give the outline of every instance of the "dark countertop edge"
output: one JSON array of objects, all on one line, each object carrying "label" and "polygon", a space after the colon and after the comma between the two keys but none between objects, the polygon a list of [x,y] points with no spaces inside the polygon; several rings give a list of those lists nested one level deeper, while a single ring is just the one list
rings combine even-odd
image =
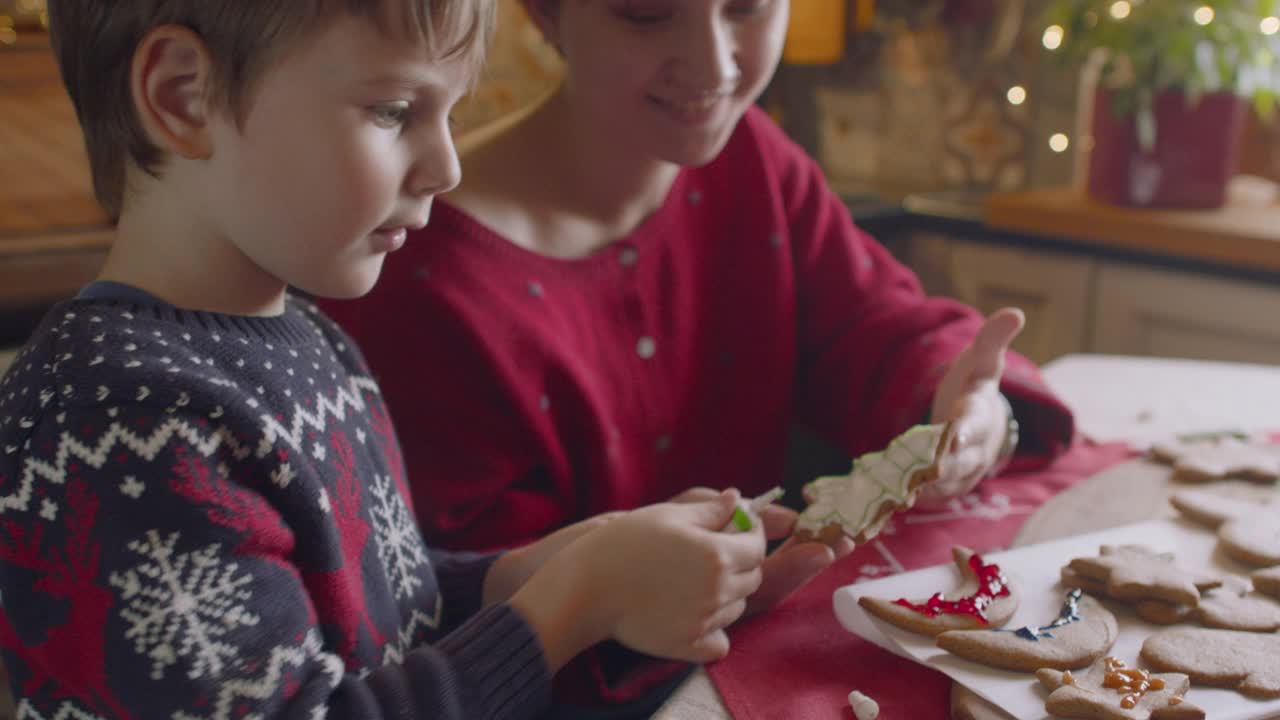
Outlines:
[{"label": "dark countertop edge", "polygon": [[1110,247],[1094,242],[1063,237],[1011,231],[989,227],[982,218],[982,211],[971,208],[953,206],[949,203],[919,202],[919,196],[909,196],[898,202],[879,200],[860,195],[842,196],[857,227],[876,237],[909,230],[918,230],[945,234],[969,241],[1007,247],[1041,250],[1127,263],[1152,268],[1180,271],[1270,285],[1280,285],[1280,272],[1231,264],[1219,263],[1148,251]]}]

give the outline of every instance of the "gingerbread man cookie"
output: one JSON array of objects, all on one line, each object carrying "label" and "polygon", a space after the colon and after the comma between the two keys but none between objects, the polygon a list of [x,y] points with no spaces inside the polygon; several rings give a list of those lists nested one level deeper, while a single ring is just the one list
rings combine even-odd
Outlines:
[{"label": "gingerbread man cookie", "polygon": [[1099,556],[1072,559],[1062,574],[1064,583],[1079,583],[1089,590],[1099,589],[1112,598],[1129,601],[1157,600],[1176,605],[1196,606],[1202,590],[1221,585],[1220,580],[1201,573],[1193,573],[1178,567],[1173,553],[1158,553],[1144,546],[1134,545],[1113,546],[1103,545]]},{"label": "gingerbread man cookie", "polygon": [[1183,491],[1171,497],[1171,504],[1189,519],[1218,530],[1220,548],[1232,558],[1249,565],[1260,566],[1280,565],[1280,522],[1276,521],[1280,513],[1280,498],[1261,503],[1241,501],[1202,491]]},{"label": "gingerbread man cookie", "polygon": [[956,600],[947,600],[940,591],[926,600],[887,599],[864,596],[859,598],[859,604],[869,613],[900,628],[920,634],[934,636],[946,631],[992,627],[999,627],[1005,624],[1017,609],[1018,599],[1016,589],[1002,573],[997,565],[986,563],[981,556],[966,548],[956,547],[953,551],[953,560],[966,580],[962,585]]},{"label": "gingerbread man cookie", "polygon": [[1154,444],[1151,449],[1152,458],[1173,466],[1173,479],[1178,481],[1200,483],[1232,478],[1237,478],[1260,483],[1275,482],[1280,476],[1280,453],[1273,447],[1249,442],[1230,436],[1219,436],[1191,441],[1184,440]]},{"label": "gingerbread man cookie", "polygon": [[1213,629],[1179,627],[1160,631],[1147,638],[1141,649],[1141,659],[1159,670],[1186,673],[1194,682],[1217,687],[1232,688],[1247,696],[1262,699],[1280,698],[1280,635]]},{"label": "gingerbread man cookie", "polygon": [[1280,566],[1279,566],[1254,571],[1251,575],[1251,579],[1254,587],[1257,591],[1265,594],[1280,600]]},{"label": "gingerbread man cookie", "polygon": [[877,535],[893,513],[909,508],[914,504],[922,485],[939,476],[941,459],[951,442],[952,424],[918,425],[894,439],[884,451],[869,453],[856,459],[849,475],[820,477],[804,486],[803,493],[808,506],[798,517],[794,534],[799,541],[818,540],[832,545],[842,536],[848,536],[860,545]]},{"label": "gingerbread man cookie", "polygon": [[1203,593],[1197,606],[1175,605],[1158,601],[1141,601],[1134,606],[1136,614],[1143,619],[1155,624],[1170,625],[1185,622],[1198,622],[1206,627],[1253,632],[1273,632],[1280,629],[1280,603],[1264,594],[1251,590],[1249,582],[1243,578],[1232,576],[1222,586]]},{"label": "gingerbread man cookie", "polygon": [[1204,710],[1183,699],[1191,683],[1186,674],[1153,674],[1144,670],[1129,667],[1114,657],[1106,657],[1079,674],[1047,668],[1036,671],[1037,679],[1050,693],[1045,704],[1046,711],[1057,717],[1095,720],[1202,720],[1205,716]]},{"label": "gingerbread man cookie", "polygon": [[986,665],[1009,670],[1031,672],[1041,668],[1072,669],[1087,666],[1101,657],[1111,648],[1118,636],[1118,627],[1115,617],[1099,603],[1077,588],[1068,592],[1059,616],[1046,625],[1014,629],[958,630],[943,632],[935,638],[937,645],[953,654]]}]

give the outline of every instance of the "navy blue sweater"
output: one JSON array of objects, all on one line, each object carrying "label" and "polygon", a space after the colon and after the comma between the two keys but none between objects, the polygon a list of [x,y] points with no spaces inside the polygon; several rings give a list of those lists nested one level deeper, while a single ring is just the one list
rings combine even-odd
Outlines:
[{"label": "navy blue sweater", "polygon": [[379,389],[352,342],[309,303],[291,298],[280,317],[251,318],[181,310],[157,301],[109,293],[69,301],[51,311],[0,384],[0,645],[22,717],[241,718],[515,718],[535,716],[548,702],[550,675],[536,636],[522,618],[505,604],[480,609],[481,586],[494,557],[429,551],[415,526],[399,446]]}]

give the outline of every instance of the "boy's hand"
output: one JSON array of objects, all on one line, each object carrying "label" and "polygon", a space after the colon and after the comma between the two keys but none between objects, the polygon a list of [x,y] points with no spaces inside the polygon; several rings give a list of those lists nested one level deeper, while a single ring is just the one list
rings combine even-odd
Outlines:
[{"label": "boy's hand", "polygon": [[[762,581],[760,587],[748,598],[744,615],[748,616],[769,610],[807,583],[837,560],[851,553],[856,547],[851,539],[843,538],[832,547],[821,543],[797,543],[789,539],[767,556],[762,565]],[[797,516],[795,511],[779,505],[769,505],[760,514],[766,538],[772,540],[788,537],[792,533]],[[705,501],[718,495],[717,491],[702,487],[696,487],[685,491],[673,498],[672,502],[694,502]]]},{"label": "boy's hand", "polygon": [[999,385],[1004,367],[1004,357],[1009,345],[1025,324],[1024,314],[1016,308],[1004,308],[989,316],[972,343],[961,352],[941,380],[934,399],[931,421],[937,423],[952,421],[956,423],[953,439],[939,477],[923,488],[918,504],[922,506],[937,505],[949,498],[971,491],[995,463],[1006,436],[1008,425],[1006,405],[999,395]]},{"label": "boy's hand", "polygon": [[730,490],[704,500],[654,505],[623,513],[598,524],[559,549],[511,599],[511,605],[526,617],[539,635],[553,672],[583,648],[610,637],[633,649],[653,655],[692,662],[704,662],[720,658],[727,652],[729,643],[723,629],[744,613],[746,598],[760,586],[765,542],[761,529],[739,533],[721,532],[735,510],[738,492]]},{"label": "boy's hand", "polygon": [[724,628],[742,616],[748,596],[760,586],[765,547],[764,534],[759,530],[740,533],[721,532],[736,508],[737,491],[726,491],[706,500],[663,504],[640,508],[610,523],[574,549],[591,545],[595,575],[602,584],[601,607],[612,620],[611,635],[625,645],[648,654],[703,663],[724,656],[730,646]]},{"label": "boy's hand", "polygon": [[485,605],[506,601],[553,556],[566,546],[624,513],[612,512],[598,515],[565,527],[530,544],[510,550],[494,561],[485,577],[483,595]]}]

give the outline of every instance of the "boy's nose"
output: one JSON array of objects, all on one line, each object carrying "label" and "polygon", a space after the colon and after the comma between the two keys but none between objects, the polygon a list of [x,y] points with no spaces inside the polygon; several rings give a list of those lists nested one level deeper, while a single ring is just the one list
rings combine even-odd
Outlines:
[{"label": "boy's nose", "polygon": [[461,179],[460,163],[450,134],[446,131],[442,136],[431,141],[425,151],[420,154],[407,180],[407,189],[410,194],[417,196],[430,196],[446,192],[456,187]]}]

